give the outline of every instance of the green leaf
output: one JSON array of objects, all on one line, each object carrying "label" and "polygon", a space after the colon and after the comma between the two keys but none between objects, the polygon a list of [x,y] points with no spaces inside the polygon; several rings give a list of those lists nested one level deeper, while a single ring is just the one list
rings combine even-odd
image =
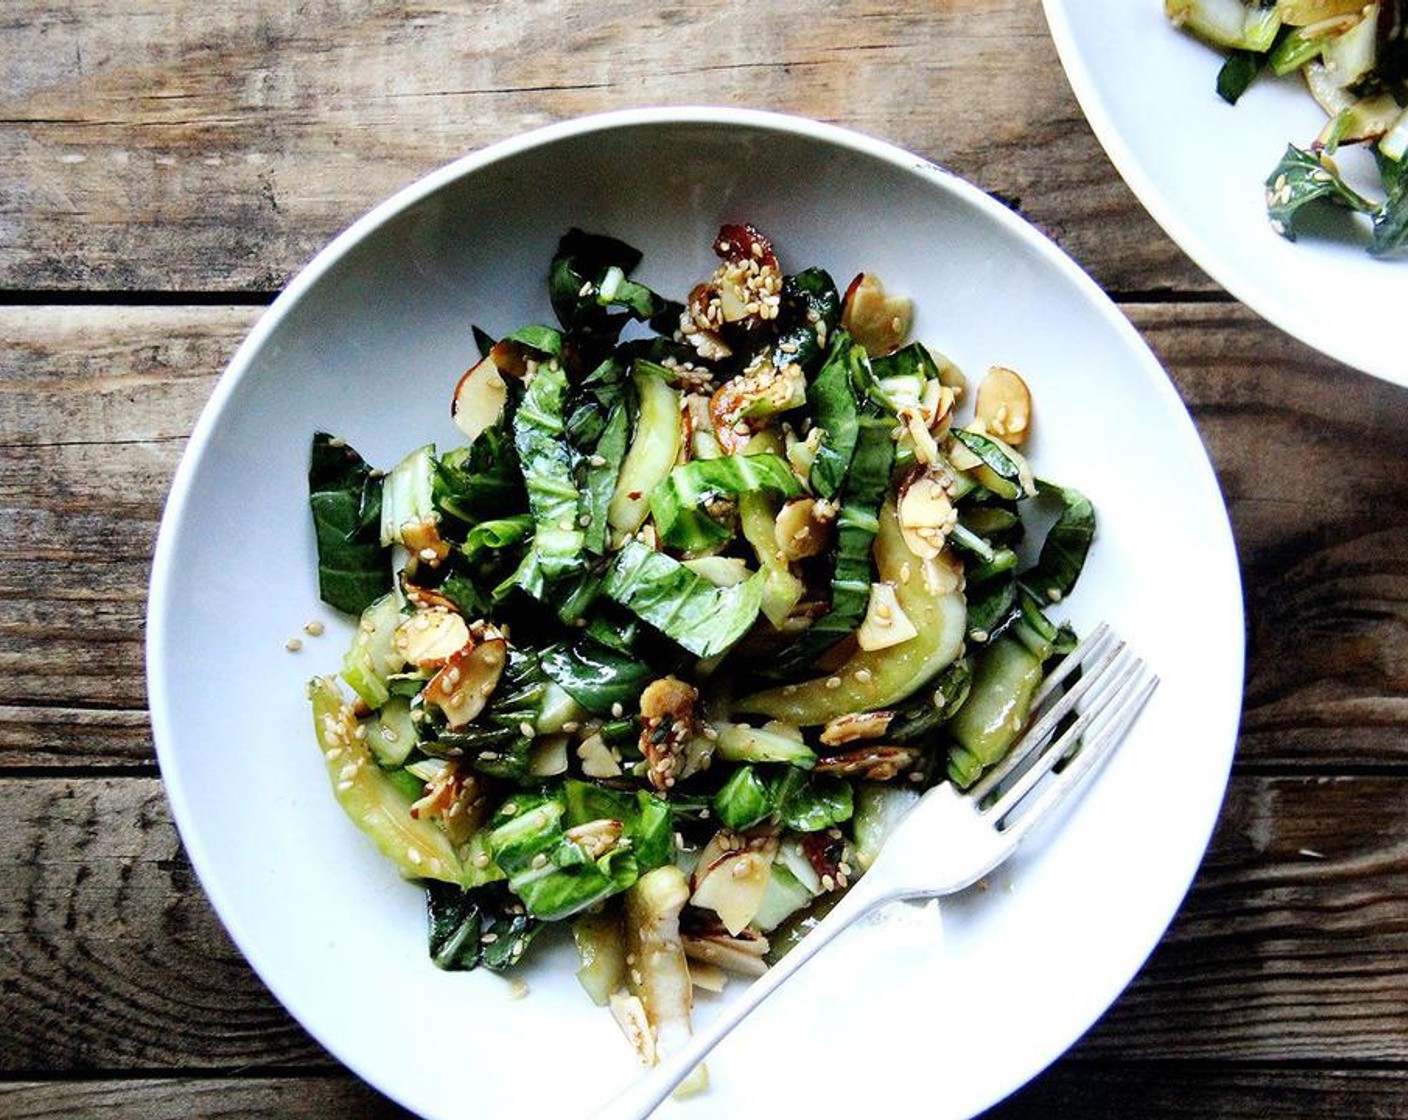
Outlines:
[{"label": "green leaf", "polygon": [[794,769],[783,773],[773,784],[771,791],[781,823],[787,827],[799,832],[816,832],[844,823],[852,817],[854,809],[853,792],[849,782],[839,777],[807,774]]},{"label": "green leaf", "polygon": [[1381,152],[1376,152],[1381,178],[1387,193],[1386,202],[1374,221],[1373,236],[1369,250],[1374,256],[1385,256],[1408,248],[1408,173],[1403,162],[1395,160]]},{"label": "green leaf", "polygon": [[1343,180],[1335,164],[1327,157],[1288,144],[1287,151],[1266,181],[1267,213],[1274,230],[1289,240],[1295,240],[1294,222],[1301,210],[1312,203],[1331,204],[1357,212],[1373,214],[1379,210],[1378,206],[1355,191]]},{"label": "green leaf", "polygon": [[433,756],[460,755],[476,772],[518,783],[527,781],[533,737],[523,735],[523,726],[535,729],[550,682],[535,651],[511,644],[500,681],[487,706],[471,724],[457,731],[435,726],[428,717],[418,725],[422,735],[421,750]]},{"label": "green leaf", "polygon": [[313,436],[309,474],[309,497],[317,548],[320,597],[332,607],[356,615],[392,588],[393,579],[388,550],[379,545],[381,485],[372,478],[370,468],[356,450],[320,431]]},{"label": "green leaf", "polygon": [[606,647],[586,636],[571,643],[551,646],[541,654],[541,664],[546,674],[594,716],[608,715],[616,703],[625,708],[633,707],[647,684],[657,675],[637,657]]},{"label": "green leaf", "polygon": [[574,474],[574,455],[564,436],[564,410],[568,389],[566,373],[556,362],[540,366],[513,417],[514,440],[535,525],[532,553],[538,572],[549,581],[574,573],[584,567],[584,534],[578,522],[580,498]]},{"label": "green leaf", "polygon": [[512,795],[492,818],[487,842],[493,859],[508,877],[509,888],[522,900],[529,913],[547,922],[564,919],[630,887],[639,876],[639,864],[631,847],[615,846],[596,858],[564,835],[563,820],[566,808],[561,790],[550,793]]},{"label": "green leaf", "polygon": [[1235,104],[1267,63],[1268,54],[1244,50],[1235,50],[1230,53],[1219,72],[1217,79],[1217,91],[1220,97],[1229,104]]},{"label": "green leaf", "polygon": [[588,522],[584,527],[584,548],[596,555],[605,555],[609,538],[609,523],[608,512],[629,442],[629,414],[624,401],[618,401],[608,412],[601,433],[588,457],[585,484],[582,491],[582,517]]},{"label": "green leaf", "polygon": [[515,514],[523,509],[526,501],[522,481],[510,435],[503,426],[495,426],[482,431],[471,445],[448,452],[435,461],[432,488],[434,507],[443,514],[469,524],[483,520]]},{"label": "green leaf", "polygon": [[828,341],[836,337],[841,309],[841,297],[830,275],[819,267],[784,277],[779,307],[777,340],[771,353],[774,366],[779,367],[792,363],[809,373],[826,357]]},{"label": "green leaf", "polygon": [[706,511],[707,504],[714,498],[737,497],[745,493],[760,492],[785,499],[800,496],[804,490],[785,459],[771,452],[695,460],[673,468],[650,498],[651,509],[660,538],[670,547],[699,551],[728,540],[732,535],[731,529],[712,518]]},{"label": "green leaf", "polygon": [[846,332],[839,332],[836,337],[825,363],[807,387],[807,400],[813,423],[823,434],[809,474],[809,483],[820,497],[831,499],[839,492],[849,469],[859,432],[858,409],[853,389],[851,366],[855,345]]},{"label": "green leaf", "polygon": [[713,802],[716,816],[725,827],[735,830],[745,829],[761,821],[773,811],[775,806],[768,784],[752,765],[744,765],[739,767],[716,793]]},{"label": "green leaf", "polygon": [[1046,601],[1057,601],[1070,593],[1078,580],[1096,532],[1096,515],[1092,503],[1077,490],[1042,481],[1037,485],[1040,493],[1058,497],[1062,504],[1061,514],[1048,532],[1036,565],[1022,576],[1022,582]]},{"label": "green leaf", "polygon": [[872,404],[862,419],[855,452],[841,495],[841,504],[837,521],[837,542],[831,582],[831,607],[780,654],[767,672],[771,677],[784,675],[809,665],[826,650],[856,630],[863,618],[868,604],[873,571],[872,547],[878,528],[878,514],[889,484],[895,449],[888,417],[880,416]]},{"label": "green leaf", "polygon": [[601,591],[698,657],[709,658],[725,652],[751,627],[759,612],[763,587],[759,573],[732,587],[717,588],[670,557],[656,552],[632,538],[613,559],[602,583]]},{"label": "green leaf", "polygon": [[516,964],[540,927],[500,882],[466,891],[456,885],[431,881],[426,883],[427,897],[429,956],[438,968],[454,971],[471,970],[481,965],[494,970],[504,970]]}]

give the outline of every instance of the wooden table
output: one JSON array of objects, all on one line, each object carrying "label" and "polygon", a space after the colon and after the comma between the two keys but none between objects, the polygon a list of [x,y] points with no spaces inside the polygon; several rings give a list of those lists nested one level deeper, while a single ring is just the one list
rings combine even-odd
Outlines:
[{"label": "wooden table", "polygon": [[615,4],[202,3],[186,0],[9,0],[0,11],[0,874],[0,1116],[401,1116],[313,1044],[253,976],[209,909],[168,817],[143,705],[143,611],[151,550],[164,495],[191,426],[232,350],[282,284],[334,233],[387,194],[455,156],[529,127],[601,109],[664,103],[714,103],[779,109],[852,126],[935,159],[1005,200],[1062,244],[1106,288],[1163,359],[1211,451],[1232,514],[1246,588],[1249,664],[1238,758],[1216,839],[1184,907],[1143,973],[1095,1029],[1045,1075],[991,1114],[996,1118],[1408,1116],[1408,392],[1353,373],[1271,328],[1212,284],[1152,223],[1104,157],[1069,91],[1035,0]]}]

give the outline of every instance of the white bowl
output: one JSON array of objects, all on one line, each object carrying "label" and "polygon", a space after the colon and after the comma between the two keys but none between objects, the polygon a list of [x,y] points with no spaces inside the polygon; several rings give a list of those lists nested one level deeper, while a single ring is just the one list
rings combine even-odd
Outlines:
[{"label": "white bowl", "polygon": [[[1326,118],[1297,76],[1261,75],[1235,106],[1227,105],[1214,90],[1222,55],[1170,25],[1160,0],[1044,0],[1045,12],[1070,83],[1096,135],[1128,185],[1162,228],[1205,272],[1237,298],[1283,330],[1333,358],[1391,382],[1408,386],[1408,362],[1395,329],[1408,300],[1408,258],[1376,259],[1366,254],[1367,220],[1335,213],[1291,243],[1271,229],[1264,206],[1265,181],[1292,141],[1303,148],[1320,132]],[[1366,152],[1345,148],[1339,160],[1371,194],[1379,187]]]},{"label": "white bowl", "polygon": [[[496,333],[549,317],[544,273],[558,236],[571,224],[624,237],[646,252],[640,278],[674,295],[712,268],[711,239],[722,220],[751,220],[774,238],[787,269],[822,264],[843,284],[862,267],[918,301],[917,334],[975,373],[998,361],[1019,369],[1034,389],[1037,428],[1031,456],[1042,474],[1086,490],[1101,514],[1099,537],[1069,610],[1078,627],[1108,618],[1157,668],[1164,682],[1135,733],[1076,810],[987,885],[943,907],[900,911],[835,945],[715,1053],[711,1097],[680,1115],[841,1115],[843,1109],[967,1118],[1014,1090],[1067,1048],[1117,996],[1159,939],[1197,869],[1219,807],[1234,746],[1242,673],[1242,615],[1236,559],[1219,491],[1194,428],[1158,363],[1119,312],[1067,257],[1003,206],[921,158],[838,128],[762,113],[708,108],[615,113],[548,128],[468,156],[411,186],[350,227],[289,285],[233,359],[198,424],[173,485],[156,552],[149,613],[148,672],[154,734],[173,812],[194,867],[229,932],[278,999],[337,1057],[387,1094],[426,1116],[583,1114],[637,1073],[634,1058],[612,1021],[578,989],[570,944],[548,941],[523,970],[532,994],[515,1001],[501,976],[438,972],[426,958],[422,897],[356,832],[330,794],[302,689],[308,677],[337,670],[351,625],[319,604],[305,486],[309,436],[317,428],[340,434],[382,466],[424,441],[460,442],[447,414],[451,387],[475,354],[471,323]],[[314,616],[329,632],[290,654],[284,645]]]}]

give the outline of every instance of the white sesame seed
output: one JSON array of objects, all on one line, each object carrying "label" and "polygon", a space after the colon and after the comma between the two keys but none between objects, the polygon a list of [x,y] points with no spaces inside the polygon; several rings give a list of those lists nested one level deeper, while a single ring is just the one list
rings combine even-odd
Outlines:
[{"label": "white sesame seed", "polygon": [[316,620],[312,620],[304,625],[304,631],[310,636],[321,636],[325,630],[324,624],[320,621]]},{"label": "white sesame seed", "polygon": [[421,854],[416,848],[408,848],[406,852],[407,859],[414,865],[419,866],[423,861]]},{"label": "white sesame seed", "polygon": [[522,721],[518,726],[519,733],[522,737],[531,739],[535,737],[535,730],[532,724],[526,721]]},{"label": "white sesame seed", "polygon": [[288,640],[285,646],[286,650],[290,652],[297,652],[302,649],[303,644],[301,640],[295,637]]},{"label": "white sesame seed", "polygon": [[624,707],[619,701],[613,703],[610,710],[613,717],[618,719],[624,717]]}]

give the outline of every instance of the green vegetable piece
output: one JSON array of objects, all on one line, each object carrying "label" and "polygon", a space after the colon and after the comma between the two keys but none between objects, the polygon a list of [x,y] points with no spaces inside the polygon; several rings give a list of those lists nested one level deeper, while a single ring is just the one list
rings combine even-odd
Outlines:
[{"label": "green vegetable piece", "polygon": [[351,820],[406,877],[461,883],[465,879],[461,860],[444,831],[430,821],[411,817],[411,800],[377,764],[365,742],[357,737],[355,716],[332,678],[321,678],[310,683],[309,694],[318,746],[322,750],[334,795]]},{"label": "green vegetable piece", "polygon": [[656,676],[655,672],[637,657],[612,649],[586,636],[569,644],[557,644],[543,651],[541,661],[544,671],[590,713],[599,716],[607,716],[618,703],[623,708],[633,707],[647,684]]},{"label": "green vegetable piece", "polygon": [[858,360],[856,350],[863,356],[864,350],[852,341],[848,333],[842,331],[837,334],[823,366],[807,387],[807,400],[814,424],[823,434],[809,474],[809,482],[817,494],[824,498],[833,498],[840,490],[849,469],[859,435],[858,408],[853,389],[852,364]]},{"label": "green vegetable piece", "polygon": [[685,550],[701,551],[728,540],[732,535],[731,529],[710,516],[706,508],[711,499],[760,492],[785,499],[800,496],[804,490],[785,459],[771,453],[734,455],[694,461],[674,467],[649,499],[657,530],[665,544]]},{"label": "green vegetable piece", "polygon": [[1029,714],[1031,701],[1043,677],[1042,660],[1015,637],[1003,636],[990,643],[976,656],[971,694],[948,725],[955,742],[949,753],[948,771],[950,779],[961,788],[969,788],[988,769],[1000,762],[1025,727]]},{"label": "green vegetable piece", "polygon": [[432,497],[435,508],[443,514],[469,524],[517,514],[525,504],[522,480],[509,431],[501,425],[485,429],[469,446],[453,449],[435,461],[432,482]]},{"label": "green vegetable piece", "polygon": [[911,787],[894,783],[860,782],[855,791],[855,812],[852,829],[855,841],[855,854],[858,867],[863,873],[872,866],[889,835],[920,798],[920,791]]},{"label": "green vegetable piece", "polygon": [[639,414],[634,435],[621,467],[608,508],[608,519],[612,532],[612,545],[617,548],[642,525],[649,511],[651,494],[664,480],[677,460],[683,439],[683,426],[680,395],[665,378],[651,373],[648,363],[636,362],[632,378],[639,400]]},{"label": "green vegetable piece", "polygon": [[836,337],[841,307],[841,297],[830,275],[820,268],[811,268],[784,278],[778,316],[778,338],[772,352],[772,362],[779,367],[793,362],[808,373],[826,357],[826,340]]},{"label": "green vegetable piece", "polygon": [[812,769],[818,760],[815,752],[799,737],[795,738],[777,731],[731,722],[718,724],[715,753],[721,760],[733,762],[766,762],[783,763],[806,770]]},{"label": "green vegetable piece", "polygon": [[372,478],[370,468],[357,452],[328,433],[318,432],[313,436],[309,474],[309,497],[317,549],[320,598],[332,607],[356,615],[392,588],[393,579],[388,552],[379,541],[381,486]]},{"label": "green vegetable piece", "polygon": [[841,778],[804,773],[797,770],[783,771],[774,781],[770,790],[781,823],[798,832],[818,832],[849,821],[853,814],[853,795],[850,783]]},{"label": "green vegetable piece", "polygon": [[886,738],[899,744],[923,742],[955,714],[966,700],[971,689],[972,669],[967,658],[961,658],[942,672],[919,694],[898,708],[886,731]]},{"label": "green vegetable piece", "polygon": [[608,567],[600,589],[604,593],[698,657],[709,658],[725,652],[751,627],[759,612],[763,586],[759,574],[729,588],[716,588],[675,560],[635,540],[629,540]]},{"label": "green vegetable piece", "polygon": [[601,434],[587,463],[585,484],[582,493],[582,517],[585,521],[583,545],[593,555],[604,555],[610,538],[609,512],[627,450],[629,435],[629,415],[624,401],[618,401],[609,411]]},{"label": "green vegetable piece", "polygon": [[419,526],[433,520],[436,511],[434,502],[435,448],[433,444],[427,444],[406,455],[384,478],[382,488],[380,542],[384,547],[396,542],[405,543],[404,533],[410,526]]},{"label": "green vegetable piece", "polygon": [[921,560],[910,551],[902,537],[893,505],[886,503],[881,512],[875,550],[880,578],[895,585],[897,602],[919,633],[912,639],[889,648],[869,651],[858,650],[831,673],[794,685],[778,687],[744,697],[732,706],[736,713],[756,713],[802,727],[823,724],[840,715],[891,707],[912,694],[956,660],[963,650],[966,611],[957,568],[946,552],[931,560]]},{"label": "green vegetable piece", "polygon": [[1048,601],[1057,602],[1072,591],[1083,568],[1096,531],[1096,515],[1092,503],[1077,490],[1041,481],[1038,488],[1041,493],[1058,497],[1062,504],[1062,511],[1048,532],[1035,567],[1023,575],[1022,582]]},{"label": "green vegetable piece", "polygon": [[1243,50],[1234,50],[1229,54],[1218,74],[1216,86],[1219,96],[1229,104],[1235,104],[1255,79],[1267,63],[1268,54]]},{"label": "green vegetable piece", "polygon": [[567,838],[561,822],[566,808],[560,795],[520,794],[512,796],[493,818],[487,840],[492,857],[507,876],[509,888],[521,899],[530,914],[547,921],[564,919],[628,888],[639,876],[635,854],[617,844],[595,857],[584,847]]},{"label": "green vegetable piece", "polygon": [[965,429],[954,428],[952,434],[958,441],[981,460],[981,464],[973,469],[973,476],[986,488],[1003,499],[1014,500],[1028,495],[1028,473],[1024,458],[1012,448],[991,436]]},{"label": "green vegetable piece", "polygon": [[780,654],[769,670],[770,677],[785,676],[814,662],[824,652],[854,632],[866,613],[872,579],[872,550],[878,526],[877,514],[889,485],[894,456],[889,420],[870,414],[862,418],[856,449],[841,495],[841,506],[837,520],[837,546],[831,584],[831,607]]},{"label": "green vegetable piece", "polygon": [[763,590],[760,611],[779,630],[805,592],[805,586],[779,551],[777,546],[776,523],[777,507],[773,498],[762,492],[744,493],[739,500],[739,520],[743,536],[754,551],[763,580]]},{"label": "green vegetable piece", "polygon": [[390,696],[376,713],[374,718],[366,723],[366,742],[380,765],[387,768],[400,767],[417,744],[416,730],[410,715],[410,702],[406,697]]},{"label": "green vegetable piece", "polygon": [[427,884],[427,906],[430,959],[438,968],[454,971],[470,970],[482,966],[498,971],[510,968],[519,961],[540,925],[519,906],[510,894],[500,885],[466,890],[450,884],[432,882]]},{"label": "green vegetable piece", "polygon": [[606,1007],[609,1003],[610,996],[626,985],[627,974],[626,955],[621,916],[615,909],[607,908],[598,913],[581,915],[572,920],[572,933],[581,963],[575,975],[596,1006]]},{"label": "green vegetable piece", "polygon": [[[1374,220],[1373,235],[1369,250],[1374,256],[1385,256],[1408,248],[1408,173],[1403,162],[1379,151],[1376,157],[1387,194],[1386,202]],[[1400,123],[1399,129],[1408,128],[1406,124]],[[1408,120],[1408,112],[1403,116]]]},{"label": "green vegetable piece", "polygon": [[713,802],[717,817],[725,827],[735,830],[746,829],[766,818],[776,807],[768,784],[752,765],[744,765],[739,767],[717,792]]},{"label": "green vegetable piece", "polygon": [[389,679],[405,665],[404,657],[395,649],[394,632],[403,619],[396,595],[387,593],[363,610],[351,645],[344,656],[341,674],[346,682],[369,707],[380,708],[390,696]]},{"label": "green vegetable piece", "polygon": [[1241,0],[1164,0],[1165,13],[1178,26],[1182,26],[1205,41],[1219,47],[1265,53],[1270,49],[1281,26],[1281,15],[1275,5],[1263,6],[1258,3],[1245,3]]},{"label": "green vegetable piece", "polygon": [[583,566],[584,535],[577,521],[580,498],[574,475],[573,454],[564,437],[563,413],[568,387],[565,371],[553,362],[539,368],[513,417],[514,440],[522,470],[535,529],[532,551],[537,569],[545,580],[553,580],[574,573]]},{"label": "green vegetable piece", "polygon": [[1379,208],[1348,185],[1328,156],[1322,156],[1289,144],[1286,153],[1266,181],[1266,200],[1268,217],[1274,230],[1289,240],[1296,240],[1294,225],[1297,215],[1311,203],[1333,204],[1352,211],[1374,214]]}]

